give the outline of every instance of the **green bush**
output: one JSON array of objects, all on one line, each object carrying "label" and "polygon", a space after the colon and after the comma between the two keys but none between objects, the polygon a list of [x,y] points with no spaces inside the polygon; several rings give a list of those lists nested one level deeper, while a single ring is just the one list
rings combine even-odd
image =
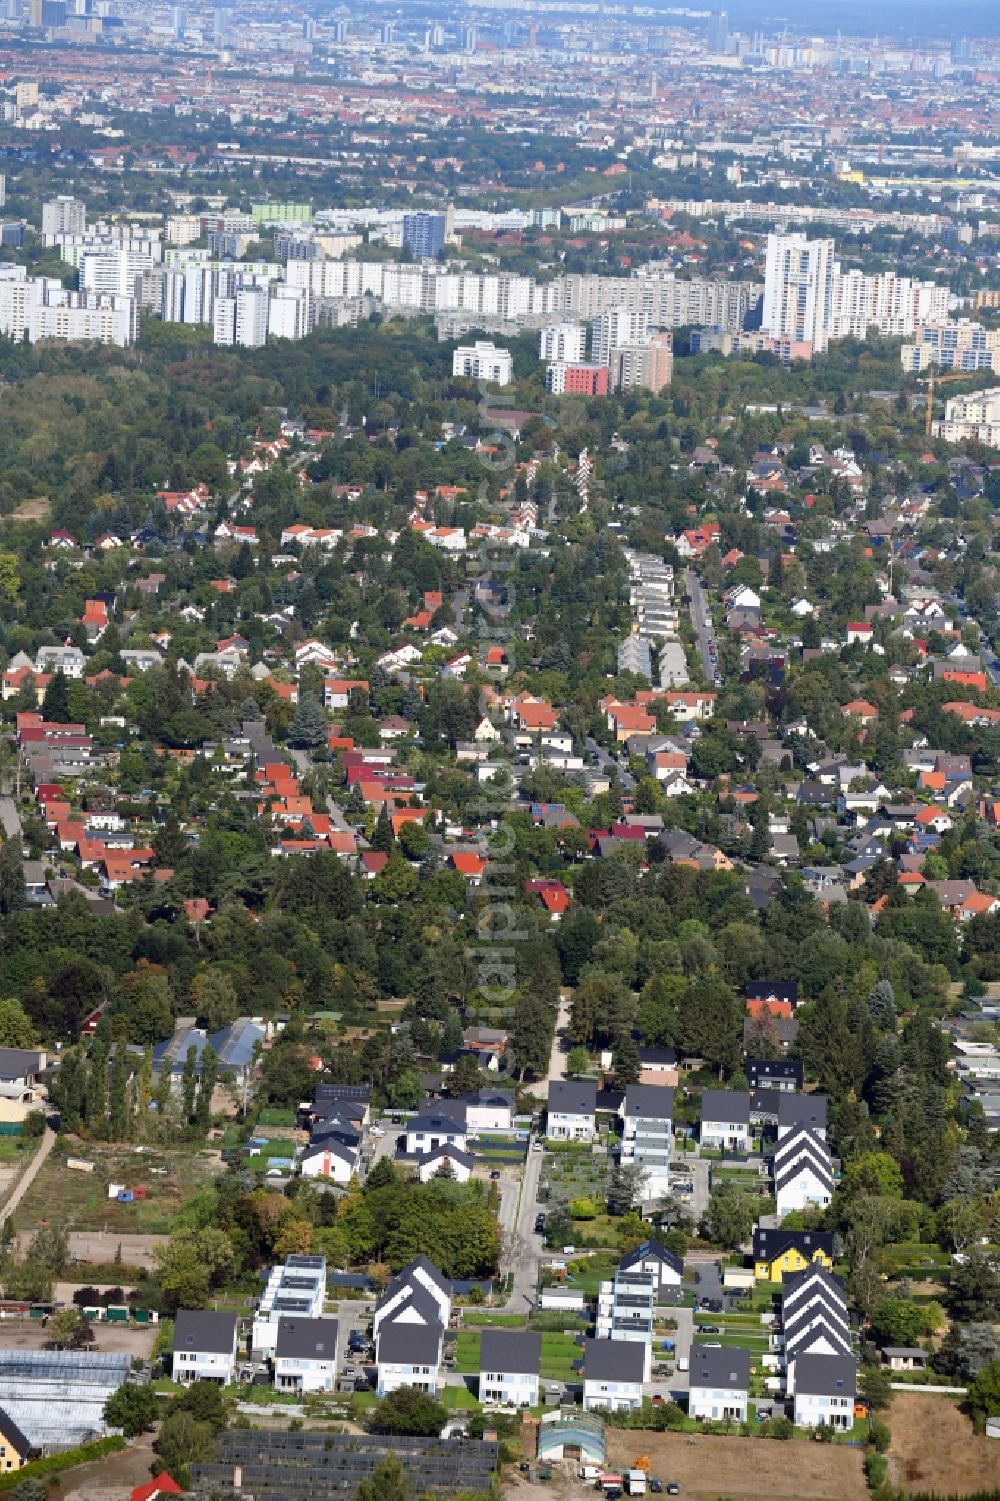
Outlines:
[{"label": "green bush", "polygon": [[869,1450],[865,1459],[865,1468],[867,1480],[870,1488],[874,1490],[881,1486],[885,1481],[888,1473],[888,1463],[883,1455],[874,1450]]},{"label": "green bush", "polygon": [[599,1212],[598,1206],[592,1198],[584,1196],[571,1200],[568,1206],[570,1217],[575,1220],[587,1221],[595,1219]]},{"label": "green bush", "polygon": [[869,1440],[879,1454],[884,1454],[888,1451],[891,1441],[891,1434],[887,1424],[876,1418],[872,1418],[869,1429]]},{"label": "green bush", "polygon": [[766,1433],[768,1437],[780,1440],[790,1440],[794,1435],[794,1423],[784,1415],[771,1420],[766,1426]]},{"label": "green bush", "polygon": [[0,1473],[0,1492],[10,1491],[23,1480],[38,1477],[53,1476],[78,1465],[102,1458],[111,1453],[120,1451],[126,1447],[125,1440],[120,1436],[111,1436],[77,1448],[30,1462],[17,1471]]}]

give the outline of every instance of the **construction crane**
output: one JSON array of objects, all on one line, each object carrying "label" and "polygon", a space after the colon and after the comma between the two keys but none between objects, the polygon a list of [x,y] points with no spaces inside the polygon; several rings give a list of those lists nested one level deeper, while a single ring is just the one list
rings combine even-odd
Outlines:
[{"label": "construction crane", "polygon": [[925,434],[928,438],[932,435],[933,412],[933,405],[935,390],[938,385],[950,383],[959,380],[967,380],[980,372],[964,371],[944,373],[939,373],[932,363],[926,378],[927,391],[925,417]]}]

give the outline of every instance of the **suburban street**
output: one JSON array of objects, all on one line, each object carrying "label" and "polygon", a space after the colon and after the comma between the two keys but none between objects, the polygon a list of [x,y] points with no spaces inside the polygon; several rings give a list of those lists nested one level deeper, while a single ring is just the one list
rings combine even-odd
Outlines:
[{"label": "suburban street", "polygon": [[11,796],[0,796],[0,824],[2,824],[5,839],[20,839],[22,831],[20,818],[15,801]]},{"label": "suburban street", "polygon": [[691,617],[697,636],[699,653],[706,680],[710,685],[716,685],[718,678],[718,670],[710,648],[715,642],[709,609],[702,585],[696,574],[691,570],[685,570],[685,587],[691,599],[690,609]]}]

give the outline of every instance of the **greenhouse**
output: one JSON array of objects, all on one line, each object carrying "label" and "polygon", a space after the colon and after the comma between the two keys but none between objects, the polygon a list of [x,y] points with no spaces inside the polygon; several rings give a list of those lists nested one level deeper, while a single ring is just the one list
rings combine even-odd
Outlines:
[{"label": "greenhouse", "polygon": [[108,1433],[102,1410],[108,1397],[127,1380],[131,1363],[129,1355],[86,1351],[22,1351],[0,1350],[0,1406],[34,1446],[46,1452],[66,1449]]}]

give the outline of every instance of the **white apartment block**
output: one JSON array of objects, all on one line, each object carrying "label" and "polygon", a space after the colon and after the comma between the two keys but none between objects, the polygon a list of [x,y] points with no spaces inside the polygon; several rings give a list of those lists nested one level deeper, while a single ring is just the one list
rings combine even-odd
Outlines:
[{"label": "white apartment block", "polygon": [[951,398],[947,401],[944,419],[933,423],[933,434],[950,442],[975,439],[989,446],[1000,446],[1000,386],[981,391]]},{"label": "white apartment block", "polygon": [[899,276],[893,271],[869,276],[857,269],[843,273],[838,262],[834,267],[834,293],[830,333],[832,337],[864,339],[873,326],[883,336],[910,336],[919,325],[947,319],[951,291],[946,286]]},{"label": "white apartment block", "polygon": [[609,308],[594,318],[592,332],[592,349],[591,356],[593,363],[611,366],[613,350],[647,344],[649,339],[649,318],[645,311],[620,305]]},{"label": "white apartment block", "polygon": [[584,324],[573,322],[544,325],[540,332],[540,345],[539,358],[544,361],[554,361],[574,364],[584,361],[586,346],[586,329]]},{"label": "white apartment block", "polygon": [[268,334],[277,338],[302,339],[309,333],[314,325],[314,301],[308,289],[288,287],[280,284],[274,288],[268,307]]},{"label": "white apartment block", "polygon": [[23,267],[0,266],[0,332],[16,340],[27,338],[31,344],[46,338],[64,341],[91,341],[125,346],[134,342],[138,328],[138,305],[134,297],[68,291],[54,278],[27,278]]},{"label": "white apartment block", "polygon": [[460,346],[454,351],[452,372],[454,376],[463,376],[500,385],[510,384],[513,379],[513,360],[509,351],[497,347],[490,341],[476,341],[474,345]]},{"label": "white apartment block", "polygon": [[830,239],[809,240],[804,234],[772,234],[767,241],[762,332],[772,337],[787,337],[795,341],[811,344],[816,353],[826,349],[833,324],[834,300],[834,241]]},{"label": "white apartment block", "polygon": [[68,195],[61,195],[56,198],[43,203],[41,229],[47,245],[52,243],[52,237],[66,233],[82,233],[86,224],[86,206],[83,201]]},{"label": "white apartment block", "polygon": [[136,283],[158,263],[149,252],[136,252],[121,250],[85,251],[81,256],[78,265],[80,290],[123,296],[134,296],[136,292]]}]

